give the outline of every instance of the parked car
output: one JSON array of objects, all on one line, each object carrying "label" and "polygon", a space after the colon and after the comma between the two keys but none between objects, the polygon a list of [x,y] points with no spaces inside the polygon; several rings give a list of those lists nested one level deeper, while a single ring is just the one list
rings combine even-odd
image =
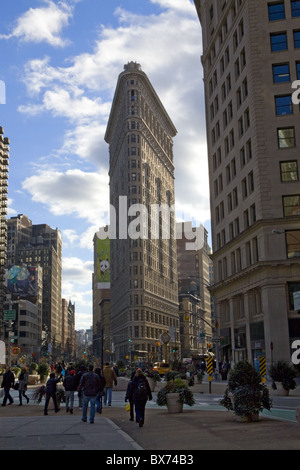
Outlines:
[{"label": "parked car", "polygon": [[160,375],[164,375],[165,373],[170,371],[170,367],[169,363],[163,362],[157,362],[153,364],[153,371],[157,371],[159,374]]}]

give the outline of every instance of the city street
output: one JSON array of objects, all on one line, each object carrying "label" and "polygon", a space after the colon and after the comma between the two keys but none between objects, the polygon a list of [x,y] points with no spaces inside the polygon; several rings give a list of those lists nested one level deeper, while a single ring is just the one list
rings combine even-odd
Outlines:
[{"label": "city street", "polygon": [[78,399],[75,400],[74,415],[65,412],[65,404],[61,404],[61,411],[57,414],[49,408],[49,416],[43,416],[43,402],[39,405],[30,402],[19,408],[18,392],[12,392],[14,400],[13,405],[0,408],[0,419],[2,434],[0,438],[0,449],[71,450],[103,450],[108,452],[146,450],[158,452],[164,450],[186,452],[200,450],[300,450],[300,429],[295,417],[295,407],[300,405],[300,397],[274,397],[274,407],[271,412],[265,410],[261,415],[259,422],[249,424],[237,421],[233,414],[228,412],[218,404],[221,395],[194,393],[196,403],[193,407],[185,406],[181,414],[168,414],[166,407],[158,407],[155,402],[156,392],[153,393],[153,400],[147,403],[145,423],[142,429],[137,424],[129,421],[129,415],[125,410],[124,391],[113,391],[112,407],[105,406],[101,415],[97,414],[93,425],[81,422],[81,412],[78,408]]}]

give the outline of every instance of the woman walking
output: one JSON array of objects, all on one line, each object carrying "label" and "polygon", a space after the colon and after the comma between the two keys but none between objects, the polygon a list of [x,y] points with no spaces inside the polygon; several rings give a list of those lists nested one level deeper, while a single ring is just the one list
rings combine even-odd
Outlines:
[{"label": "woman walking", "polygon": [[27,405],[29,401],[29,397],[26,394],[28,382],[28,372],[26,367],[24,367],[21,369],[21,373],[20,373],[18,378],[19,382],[19,406],[23,405],[22,404],[22,395],[27,401]]}]

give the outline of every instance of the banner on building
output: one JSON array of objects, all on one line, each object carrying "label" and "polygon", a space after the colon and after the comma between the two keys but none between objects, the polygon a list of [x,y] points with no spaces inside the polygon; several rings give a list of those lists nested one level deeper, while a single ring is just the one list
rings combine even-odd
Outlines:
[{"label": "banner on building", "polygon": [[32,298],[36,298],[37,294],[37,272],[35,267],[21,266],[15,265],[6,270],[6,283],[8,290],[11,294],[17,294],[21,298],[27,299],[31,301]]},{"label": "banner on building", "polygon": [[107,237],[107,239],[98,239],[97,242],[97,289],[110,289],[110,241]]}]

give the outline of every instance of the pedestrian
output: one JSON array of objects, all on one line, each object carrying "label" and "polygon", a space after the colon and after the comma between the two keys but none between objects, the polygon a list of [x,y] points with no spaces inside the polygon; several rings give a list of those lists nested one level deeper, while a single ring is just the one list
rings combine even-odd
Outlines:
[{"label": "pedestrian", "polygon": [[27,401],[27,405],[29,402],[29,398],[26,394],[28,382],[28,372],[26,367],[24,367],[21,369],[21,373],[20,373],[18,378],[19,382],[19,406],[23,405],[22,404],[22,395]]},{"label": "pedestrian", "polygon": [[3,375],[3,378],[1,388],[4,388],[4,397],[3,401],[2,406],[6,406],[7,399],[9,401],[8,405],[10,405],[14,402],[13,399],[10,394],[10,388],[14,388],[15,378],[13,372],[11,371],[9,366],[6,367],[6,371]]},{"label": "pedestrian", "polygon": [[134,411],[133,392],[133,380],[135,376],[136,371],[133,371],[131,375],[131,377],[127,387],[125,398],[125,402],[129,401],[130,407],[130,421],[134,421]]},{"label": "pedestrian", "polygon": [[106,386],[106,381],[103,375],[102,376],[101,368],[97,368],[96,367],[95,372],[99,377],[100,383],[100,389],[97,395],[96,400],[96,409],[97,413],[101,413],[102,411],[102,398],[104,394],[105,384]]},{"label": "pedestrian", "polygon": [[133,380],[133,401],[135,405],[136,420],[139,424],[139,428],[143,426],[145,419],[145,408],[147,400],[152,400],[152,395],[150,387],[147,379],[141,369],[137,369],[135,376]]},{"label": "pedestrian", "polygon": [[63,385],[65,389],[66,401],[66,412],[70,412],[70,414],[73,414],[74,395],[77,388],[77,382],[74,369],[71,369],[68,374],[68,375],[65,376],[63,381]]},{"label": "pedestrian", "polygon": [[100,389],[100,380],[98,375],[93,372],[93,365],[89,365],[88,371],[81,377],[79,388],[79,392],[83,390],[83,404],[82,421],[87,422],[87,413],[88,405],[90,402],[90,415],[89,419],[91,424],[94,423],[95,411],[96,398],[98,393]]},{"label": "pedestrian", "polygon": [[50,399],[51,397],[52,399],[54,404],[55,412],[56,413],[61,410],[60,409],[57,403],[56,393],[57,391],[57,384],[61,379],[61,375],[57,378],[55,378],[55,374],[54,373],[50,373],[50,377],[47,381],[46,386],[46,397],[44,411],[44,415],[48,415],[48,407]]},{"label": "pedestrian", "polygon": [[104,405],[108,404],[108,406],[111,406],[112,398],[112,391],[113,385],[117,386],[117,377],[115,372],[112,367],[110,367],[109,363],[106,363],[104,368],[103,370],[103,374],[106,381],[105,391],[104,400]]},{"label": "pedestrian", "polygon": [[86,367],[83,365],[81,365],[79,370],[76,375],[77,388],[78,392],[79,408],[79,410],[82,410],[83,404],[83,394],[82,390],[79,390],[79,387],[80,381],[84,373],[88,372],[87,371]]}]

